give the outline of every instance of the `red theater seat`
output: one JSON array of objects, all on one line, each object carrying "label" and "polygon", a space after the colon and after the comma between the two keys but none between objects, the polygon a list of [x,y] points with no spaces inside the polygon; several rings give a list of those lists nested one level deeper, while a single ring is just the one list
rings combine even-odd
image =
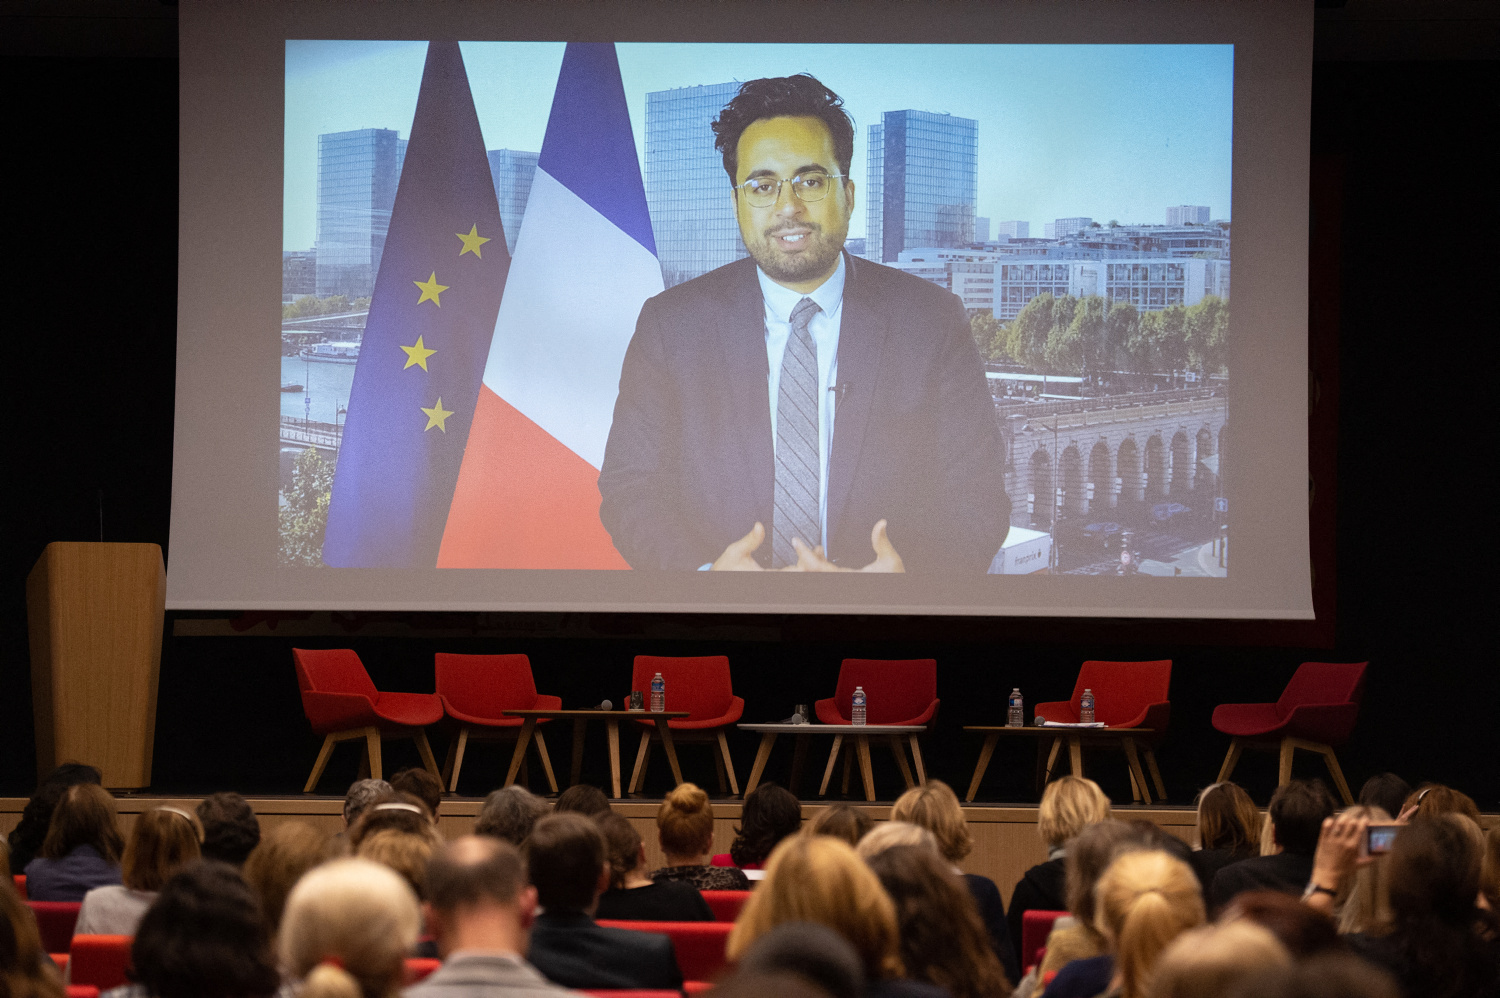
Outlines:
[{"label": "red theater seat", "polygon": [[442,961],[434,958],[408,958],[404,962],[405,966],[404,975],[405,986],[409,987],[423,980],[441,966]]},{"label": "red theater seat", "polygon": [[98,998],[100,992],[98,988],[93,986],[75,985],[70,985],[65,988],[65,993],[68,998]]},{"label": "red theater seat", "polygon": [[[455,791],[467,744],[470,739],[516,739],[524,722],[522,718],[503,716],[506,710],[545,710],[562,708],[561,697],[537,693],[529,657],[523,654],[481,655],[438,653],[435,657],[436,690],[447,715],[461,725],[457,734],[450,744],[442,778],[450,791]],[[558,788],[541,728],[542,720],[533,733],[532,743],[541,762],[551,790],[555,794]]]},{"label": "red theater seat", "polygon": [[581,993],[594,996],[598,998],[681,998],[680,992],[669,990],[596,989],[584,989]]},{"label": "red theater seat", "polygon": [[[1085,689],[1091,689],[1095,698],[1095,719],[1111,728],[1152,728],[1152,734],[1135,736],[1125,747],[1128,755],[1138,742],[1159,796],[1163,801],[1167,793],[1152,749],[1165,735],[1170,718],[1169,692],[1172,664],[1170,660],[1132,662],[1114,661],[1087,661],[1082,664],[1070,701],[1038,703],[1034,709],[1036,715],[1050,721],[1075,723],[1079,721],[1081,697]],[[1145,786],[1136,787],[1135,772],[1131,771],[1132,790],[1150,803],[1149,793]]]},{"label": "red theater seat", "polygon": [[[834,697],[815,701],[815,714],[820,722],[831,725],[851,725],[852,697],[855,687],[862,687],[866,695],[866,722],[872,725],[928,725],[934,720],[940,704],[936,694],[936,659],[904,660],[845,659],[842,663]],[[835,737],[819,795],[825,794],[839,751],[846,751],[842,789],[848,791],[855,746],[841,737]],[[907,739],[916,769],[916,782],[925,782],[925,768],[917,736],[913,733]],[[909,787],[912,783],[898,737],[892,738],[889,744]]]},{"label": "red theater seat", "polygon": [[1345,743],[1353,733],[1362,695],[1368,662],[1350,663],[1305,662],[1301,664],[1276,703],[1219,705],[1212,714],[1213,728],[1233,738],[1218,778],[1221,782],[1229,779],[1243,749],[1279,749],[1279,786],[1290,781],[1294,750],[1298,749],[1320,752],[1346,805],[1354,803],[1333,749]]},{"label": "red theater seat", "polygon": [[366,746],[365,766],[372,778],[382,778],[381,738],[414,738],[425,767],[435,776],[441,777],[423,728],[443,718],[443,703],[436,694],[378,692],[355,651],[348,649],[307,650],[293,649],[294,661],[305,713],[315,732],[326,736],[304,791],[309,794],[315,788],[337,741],[364,739]]},{"label": "red theater seat", "polygon": [[67,952],[74,930],[81,906],[81,902],[61,902],[27,901],[35,916],[44,951],[50,952]]},{"label": "red theater seat", "polygon": [[21,899],[25,900],[27,897],[27,877],[23,874],[13,874],[13,881],[15,888]]},{"label": "red theater seat", "polygon": [[1040,963],[1054,923],[1057,919],[1068,915],[1067,911],[1025,910],[1022,917],[1022,937],[1020,943],[1021,966],[1023,973]]},{"label": "red theater seat", "polygon": [[725,922],[669,922],[600,920],[598,924],[637,931],[659,933],[672,938],[678,964],[684,981],[711,981],[727,964],[725,949],[733,924]]},{"label": "red theater seat", "polygon": [[[725,792],[727,775],[729,791],[738,795],[739,788],[727,742],[726,730],[742,718],[744,701],[733,693],[729,662],[727,656],[665,657],[641,655],[634,659],[631,690],[649,691],[654,674],[661,672],[666,686],[665,708],[674,711],[689,711],[689,717],[668,720],[667,725],[674,745],[683,742],[717,743],[718,750],[714,755],[720,793]],[[652,741],[661,738],[653,721],[641,720],[642,734],[629,787],[630,792],[636,792],[644,781]]]},{"label": "red theater seat", "polygon": [[74,935],[70,950],[70,980],[73,984],[94,986],[102,992],[127,983],[127,971],[130,965],[130,951],[133,937],[126,935]]},{"label": "red theater seat", "polygon": [[715,921],[732,923],[737,919],[743,907],[751,895],[751,890],[705,890],[700,893],[713,912]]}]

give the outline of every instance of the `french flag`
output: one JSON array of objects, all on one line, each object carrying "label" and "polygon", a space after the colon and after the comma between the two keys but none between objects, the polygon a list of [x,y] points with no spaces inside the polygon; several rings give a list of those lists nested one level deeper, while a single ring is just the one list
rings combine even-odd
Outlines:
[{"label": "french flag", "polygon": [[614,409],[623,358],[643,303],[664,289],[616,52],[613,43],[567,44],[538,163],[496,321],[474,417],[438,555],[439,568],[627,569],[599,520],[598,476]]}]

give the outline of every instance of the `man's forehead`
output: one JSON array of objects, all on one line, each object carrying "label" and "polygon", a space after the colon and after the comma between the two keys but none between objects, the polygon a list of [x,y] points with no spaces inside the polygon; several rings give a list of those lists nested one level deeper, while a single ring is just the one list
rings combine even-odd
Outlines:
[{"label": "man's forehead", "polygon": [[760,169],[791,166],[796,167],[815,164],[830,166],[833,155],[833,144],[831,132],[822,120],[812,116],[760,118],[748,125],[738,140],[739,171],[743,177]]}]

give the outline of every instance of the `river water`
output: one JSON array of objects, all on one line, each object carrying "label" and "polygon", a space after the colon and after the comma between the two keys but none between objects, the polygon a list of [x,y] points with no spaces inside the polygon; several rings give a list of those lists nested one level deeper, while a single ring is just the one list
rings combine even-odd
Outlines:
[{"label": "river water", "polygon": [[[299,357],[282,356],[281,361],[281,383],[302,384],[304,391],[281,394],[280,415],[334,424],[342,420],[335,417],[338,406],[347,407],[356,365],[326,362],[306,361]],[[305,396],[310,396],[310,410],[305,402]]]}]

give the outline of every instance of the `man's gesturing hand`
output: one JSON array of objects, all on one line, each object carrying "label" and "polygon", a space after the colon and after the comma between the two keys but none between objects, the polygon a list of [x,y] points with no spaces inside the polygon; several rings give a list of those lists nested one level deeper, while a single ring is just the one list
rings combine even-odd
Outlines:
[{"label": "man's gesturing hand", "polygon": [[822,546],[810,547],[799,539],[794,539],[793,544],[798,553],[798,562],[793,570],[812,572],[853,572],[904,573],[904,563],[887,536],[887,521],[883,519],[876,523],[872,531],[871,542],[876,555],[875,560],[859,570],[834,565],[826,557]]},{"label": "man's gesturing hand", "polygon": [[729,544],[711,566],[711,571],[760,571],[764,570],[754,557],[754,552],[761,546],[765,539],[765,530],[762,523],[757,522],[745,536]]}]

